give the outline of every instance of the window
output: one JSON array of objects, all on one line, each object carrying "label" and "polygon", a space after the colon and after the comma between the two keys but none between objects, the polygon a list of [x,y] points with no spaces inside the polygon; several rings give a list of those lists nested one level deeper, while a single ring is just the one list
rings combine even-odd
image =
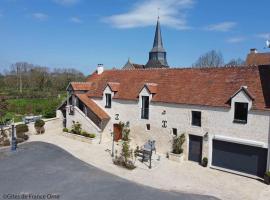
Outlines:
[{"label": "window", "polygon": [[177,128],[172,128],[173,134],[175,136],[177,136]]},{"label": "window", "polygon": [[235,107],[234,118],[234,122],[239,123],[247,123],[248,107],[248,103],[243,103],[235,102]]},{"label": "window", "polygon": [[197,111],[192,111],[192,125],[195,126],[201,127],[201,112]]},{"label": "window", "polygon": [[142,96],[142,102],[141,117],[143,119],[149,119],[149,97],[147,96]]},{"label": "window", "polygon": [[146,124],[146,129],[149,130],[150,130],[150,124]]},{"label": "window", "polygon": [[111,108],[111,94],[105,94],[106,98],[106,103],[105,108]]}]

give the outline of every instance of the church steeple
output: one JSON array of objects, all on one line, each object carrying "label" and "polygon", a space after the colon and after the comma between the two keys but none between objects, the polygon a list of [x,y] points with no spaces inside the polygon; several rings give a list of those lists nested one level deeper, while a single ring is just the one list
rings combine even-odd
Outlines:
[{"label": "church steeple", "polygon": [[163,46],[161,31],[159,17],[158,18],[156,26],[155,35],[155,36],[152,50],[149,53],[149,58],[148,62],[145,67],[148,68],[153,68],[168,67],[168,65],[166,57],[166,52]]}]

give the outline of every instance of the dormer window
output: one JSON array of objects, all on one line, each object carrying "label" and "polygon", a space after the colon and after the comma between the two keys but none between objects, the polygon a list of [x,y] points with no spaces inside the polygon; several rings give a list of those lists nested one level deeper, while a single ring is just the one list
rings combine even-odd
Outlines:
[{"label": "dormer window", "polygon": [[243,123],[243,124],[247,123],[248,109],[248,103],[245,103],[235,102],[235,107],[234,118],[234,122],[237,123]]},{"label": "dormer window", "polygon": [[105,108],[111,108],[111,94],[107,93],[105,94],[106,102]]},{"label": "dormer window", "polygon": [[143,119],[149,119],[149,97],[147,96],[142,96],[142,102],[141,117]]}]

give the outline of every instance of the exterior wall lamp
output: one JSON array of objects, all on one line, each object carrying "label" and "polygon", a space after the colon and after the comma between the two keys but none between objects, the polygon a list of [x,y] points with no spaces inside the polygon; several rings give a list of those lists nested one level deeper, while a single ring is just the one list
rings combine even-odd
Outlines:
[{"label": "exterior wall lamp", "polygon": [[203,137],[204,141],[208,141],[209,140],[209,136],[208,132],[206,132]]}]

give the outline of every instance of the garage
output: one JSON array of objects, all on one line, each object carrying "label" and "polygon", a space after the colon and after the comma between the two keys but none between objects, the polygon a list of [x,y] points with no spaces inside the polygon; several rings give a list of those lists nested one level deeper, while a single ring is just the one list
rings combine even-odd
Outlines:
[{"label": "garage", "polygon": [[263,177],[266,170],[267,158],[267,149],[258,147],[229,142],[217,140],[213,140],[212,166],[215,166],[227,169],[261,177]]}]

